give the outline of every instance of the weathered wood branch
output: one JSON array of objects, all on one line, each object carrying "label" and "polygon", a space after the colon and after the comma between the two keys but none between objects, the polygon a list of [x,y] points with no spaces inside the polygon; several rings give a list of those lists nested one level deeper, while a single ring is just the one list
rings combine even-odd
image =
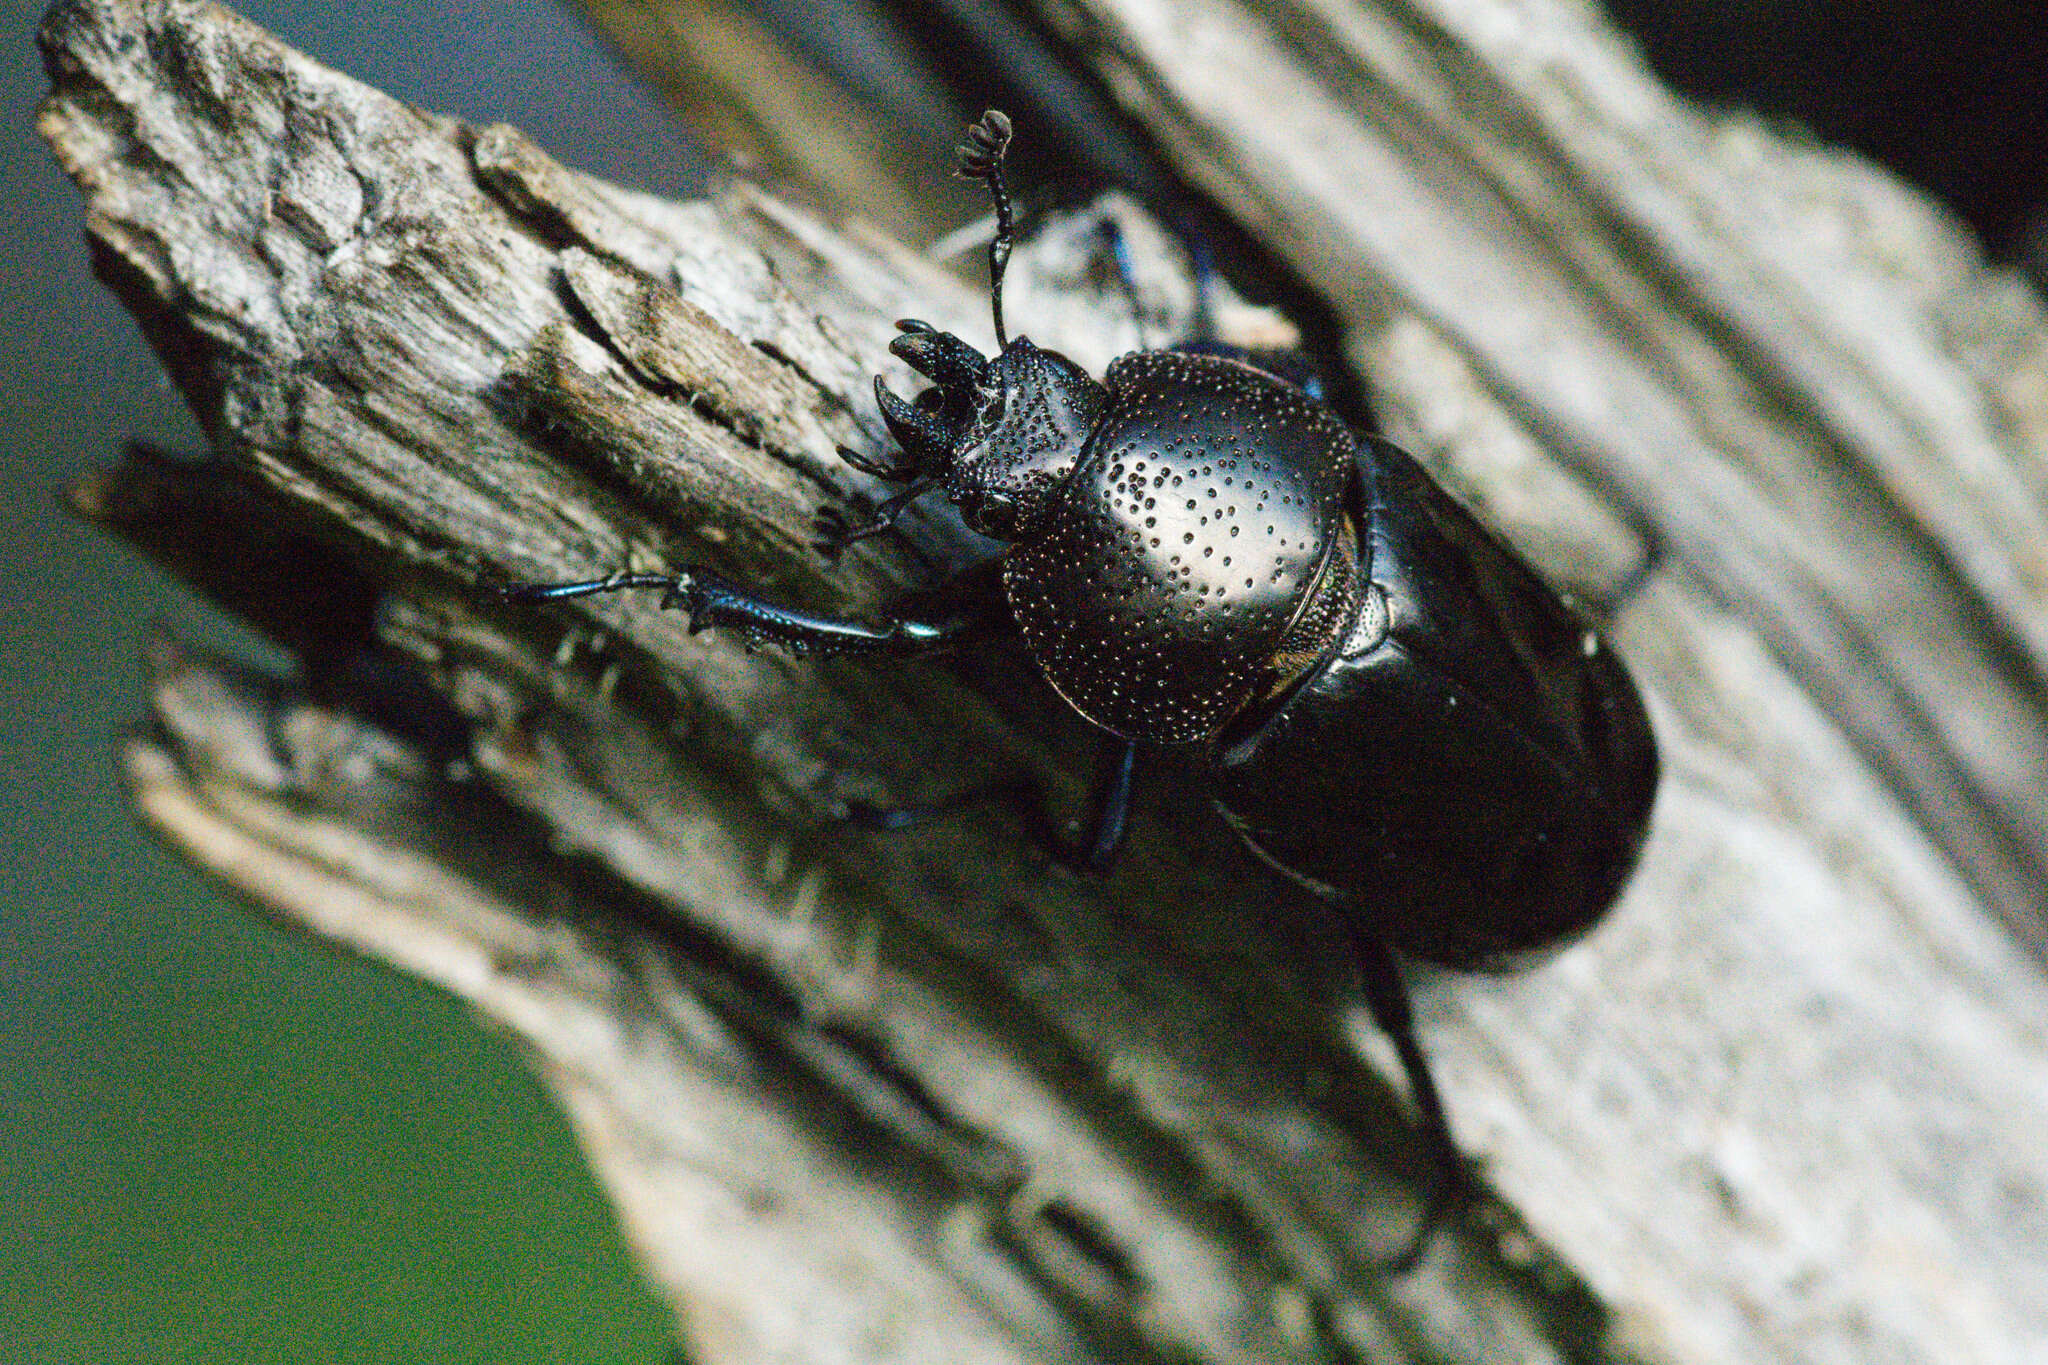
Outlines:
[{"label": "weathered wood branch", "polygon": [[[704,560],[803,604],[856,610],[967,561],[975,547],[941,514],[829,565],[806,545],[817,507],[872,495],[832,452],[880,441],[865,389],[898,315],[984,335],[980,295],[914,255],[741,187],[713,202],[669,206],[577,176],[518,137],[424,115],[322,68],[216,7],[159,0],[63,0],[44,29],[54,87],[41,126],[87,197],[97,264],[135,311],[217,448],[200,466],[142,454],[77,493],[81,508],[247,614],[309,660],[303,688],[281,688],[166,648],[150,726],[127,751],[138,807],[179,849],[291,922],[444,984],[525,1039],[702,1360],[2033,1360],[2048,1351],[2048,991],[2018,938],[2038,943],[2047,762],[2047,330],[2028,295],[1984,272],[1946,224],[1866,168],[1678,109],[1582,11],[1528,0],[1392,8],[1048,6],[1165,144],[1344,312],[1388,420],[1549,570],[1615,611],[1614,634],[1650,690],[1670,772],[1647,865],[1611,924],[1539,974],[1423,984],[1420,1006],[1461,1137],[1501,1199],[1467,1218],[1420,1274],[1389,1283],[1371,1269],[1411,1226],[1416,1155],[1315,925],[1156,771],[1128,864],[1103,888],[1051,874],[997,814],[874,839],[831,820],[847,797],[919,800],[1023,770],[1070,800],[1082,729],[1012,656],[899,668],[754,656],[639,602],[597,598],[548,616],[497,604],[488,583]],[[1133,338],[1122,297],[1094,299],[1057,228],[1035,245],[1011,307],[1037,337],[1097,366]],[[1162,335],[1188,296],[1159,243],[1145,254]]]}]

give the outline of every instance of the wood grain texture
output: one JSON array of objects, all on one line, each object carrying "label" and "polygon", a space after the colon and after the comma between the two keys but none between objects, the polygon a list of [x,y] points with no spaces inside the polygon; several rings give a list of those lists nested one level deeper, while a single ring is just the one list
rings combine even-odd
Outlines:
[{"label": "wood grain texture", "polygon": [[[304,686],[282,687],[168,648],[127,768],[140,810],[175,846],[291,923],[441,983],[520,1036],[567,1110],[694,1356],[705,1361],[1293,1360],[2032,1361],[2048,1351],[2048,991],[2042,983],[2047,332],[2031,295],[1985,270],[1947,221],[1857,162],[1680,107],[1584,8],[1525,0],[1375,6],[1059,4],[1043,11],[1195,179],[1292,262],[1341,311],[1387,423],[1552,575],[1600,605],[1649,694],[1668,769],[1646,866],[1606,927],[1531,975],[1421,981],[1418,1004],[1461,1140],[1495,1193],[1408,1279],[1372,1273],[1413,1217],[1416,1155],[1324,927],[1303,916],[1155,766],[1128,863],[1102,888],[1049,872],[998,813],[880,840],[831,820],[847,798],[921,800],[1023,770],[1071,805],[1086,737],[1015,656],[899,668],[750,654],[638,601],[600,598],[548,615],[498,604],[489,583],[706,561],[801,605],[859,610],[968,561],[972,540],[938,512],[832,566],[806,546],[817,507],[875,496],[832,447],[881,448],[867,376],[907,377],[885,356],[892,318],[911,314],[987,342],[978,292],[910,253],[740,185],[713,202],[667,205],[577,176],[516,134],[427,116],[322,68],[216,7],[159,0],[63,0],[43,30],[55,88],[40,125],[86,196],[94,252],[201,417],[218,459],[195,467],[140,454],[75,494],[81,507],[307,656]],[[1085,223],[1029,247],[1009,309],[1035,337],[1097,367],[1132,338],[1125,302],[1084,288]],[[1188,299],[1171,250],[1134,221],[1161,335]]]}]

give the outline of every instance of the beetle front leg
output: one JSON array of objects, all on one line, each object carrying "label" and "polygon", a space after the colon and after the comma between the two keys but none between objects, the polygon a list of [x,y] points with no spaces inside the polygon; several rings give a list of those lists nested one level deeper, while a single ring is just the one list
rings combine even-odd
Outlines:
[{"label": "beetle front leg", "polygon": [[918,479],[879,504],[872,518],[859,522],[852,521],[841,509],[829,506],[820,508],[814,519],[813,547],[828,558],[835,558],[852,544],[891,529],[902,512],[914,501],[937,486],[940,481],[936,476]]},{"label": "beetle front leg", "polygon": [[798,653],[875,653],[903,657],[955,645],[991,633],[996,624],[988,607],[977,604],[923,616],[892,617],[875,624],[798,612],[762,600],[720,574],[691,566],[669,574],[623,572],[602,578],[550,584],[517,584],[499,590],[510,600],[552,601],[626,590],[662,589],[661,607],[685,611],[692,634],[711,628],[735,629],[754,642],[777,644]]}]

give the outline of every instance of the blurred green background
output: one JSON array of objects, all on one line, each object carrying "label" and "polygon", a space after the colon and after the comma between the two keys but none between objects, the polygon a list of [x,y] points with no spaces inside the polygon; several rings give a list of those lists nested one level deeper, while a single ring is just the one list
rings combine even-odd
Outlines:
[{"label": "blurred green background", "polygon": [[[482,1031],[460,1007],[414,982],[269,927],[149,841],[127,813],[112,759],[119,734],[140,715],[142,644],[160,629],[261,660],[264,647],[59,511],[54,492],[74,476],[114,461],[128,437],[197,451],[199,435],[130,321],[88,275],[80,201],[31,130],[45,83],[32,37],[42,6],[16,8],[5,60],[4,414],[13,445],[4,471],[6,641],[0,659],[6,778],[0,899],[0,1170],[9,1235],[0,1240],[0,1360],[26,1365],[120,1362],[661,1362],[668,1315],[645,1289],[566,1132],[505,1038]],[[684,193],[702,177],[696,152],[570,15],[540,0],[434,0],[389,8],[271,1],[240,8],[297,46],[410,102],[474,120],[517,122],[564,160],[657,192]]]}]

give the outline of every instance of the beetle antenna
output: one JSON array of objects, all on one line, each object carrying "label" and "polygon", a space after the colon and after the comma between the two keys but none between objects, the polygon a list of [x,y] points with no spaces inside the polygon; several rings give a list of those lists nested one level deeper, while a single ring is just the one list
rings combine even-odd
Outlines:
[{"label": "beetle antenna", "polygon": [[1195,309],[1192,325],[1193,338],[1211,342],[1219,337],[1214,307],[1217,273],[1214,258],[1206,239],[1196,236],[1191,238],[1189,247],[1195,284]]},{"label": "beetle antenna", "polygon": [[965,178],[982,180],[987,185],[997,220],[996,233],[989,247],[991,309],[998,350],[1008,346],[1002,311],[1002,281],[1014,238],[1014,208],[1004,180],[1003,162],[1012,134],[1012,122],[1001,110],[989,109],[968,129],[967,136],[956,152],[956,173]]},{"label": "beetle antenna", "polygon": [[1103,216],[1097,230],[1103,247],[1109,255],[1116,282],[1129,308],[1137,340],[1136,350],[1152,350],[1147,340],[1144,307],[1137,284],[1135,264],[1128,238],[1115,216]]}]

